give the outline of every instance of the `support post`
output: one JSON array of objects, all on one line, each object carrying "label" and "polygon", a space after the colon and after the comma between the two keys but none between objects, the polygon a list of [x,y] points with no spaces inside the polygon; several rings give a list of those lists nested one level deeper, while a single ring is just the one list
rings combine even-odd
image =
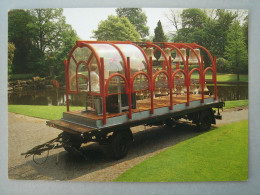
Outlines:
[{"label": "support post", "polygon": [[129,119],[132,119],[132,99],[131,95],[132,95],[131,85],[130,66],[130,59],[131,58],[127,57],[127,74],[128,88],[128,92],[129,92],[128,96],[129,112]]},{"label": "support post", "polygon": [[151,109],[150,113],[153,114],[154,114],[154,103],[153,99],[154,101],[153,96],[153,88],[154,88],[153,84],[153,80],[152,77],[153,79],[152,68],[152,57],[150,57],[149,60],[150,68],[150,72],[149,70],[150,74],[149,77],[150,75],[150,80],[151,92],[150,90],[151,94]]},{"label": "support post", "polygon": [[66,100],[67,112],[69,112],[69,95],[68,97],[69,89],[69,84],[68,71],[68,67],[67,60],[64,60],[65,75],[65,79],[66,93]]},{"label": "support post", "polygon": [[214,85],[215,91],[214,96],[214,100],[217,100],[217,69],[216,60],[216,56],[214,56],[214,63],[213,68],[214,72],[213,70]]},{"label": "support post", "polygon": [[169,65],[168,78],[169,82],[170,96],[170,110],[174,109],[173,108],[172,91],[172,87],[173,89],[172,83],[172,79],[171,75],[172,71],[172,59],[170,55],[169,57]]},{"label": "support post", "polygon": [[101,79],[101,83],[100,87],[102,98],[103,106],[102,104],[103,112],[103,124],[105,125],[107,123],[106,112],[106,91],[104,85],[104,81],[105,83],[104,78],[104,58],[100,58],[101,66],[100,75]]},{"label": "support post", "polygon": [[201,88],[202,92],[201,90],[202,96],[201,104],[202,103],[204,103],[204,90],[205,80],[205,76],[203,72],[205,72],[203,70],[204,64],[203,60],[203,56],[201,56]]},{"label": "support post", "polygon": [[188,72],[189,74],[188,61],[188,56],[186,56],[186,64],[187,64],[185,72],[185,81],[186,87],[187,97],[187,101],[186,105],[189,106],[190,102],[189,101],[189,79]]}]

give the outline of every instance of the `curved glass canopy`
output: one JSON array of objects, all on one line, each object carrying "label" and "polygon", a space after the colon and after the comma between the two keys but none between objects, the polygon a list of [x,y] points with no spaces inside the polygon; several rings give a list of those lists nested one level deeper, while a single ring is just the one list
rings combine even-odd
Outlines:
[{"label": "curved glass canopy", "polygon": [[[118,73],[126,77],[127,61],[127,57],[131,58],[130,59],[130,76],[134,75],[137,71],[138,72],[142,71],[147,72],[147,63],[144,52],[137,46],[133,44],[121,43],[117,44],[107,43],[92,43],[84,42],[84,44],[77,44],[72,50],[69,56],[68,61],[68,69],[69,67],[68,75],[70,86],[70,92],[76,91],[83,86],[87,86],[86,89],[92,91],[91,86],[93,83],[94,75],[99,76],[100,72],[100,58],[104,58],[104,76],[105,82],[112,74]],[[90,73],[94,70],[96,74]],[[97,90],[96,93],[100,93]],[[94,68],[96,65],[97,69]],[[92,79],[92,84],[90,83]]]}]

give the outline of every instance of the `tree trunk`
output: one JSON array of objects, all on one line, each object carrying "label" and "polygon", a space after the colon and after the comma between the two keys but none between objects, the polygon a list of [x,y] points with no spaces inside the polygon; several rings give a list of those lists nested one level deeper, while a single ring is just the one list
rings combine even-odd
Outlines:
[{"label": "tree trunk", "polygon": [[239,71],[240,73],[239,69],[239,65],[240,64],[236,63],[237,71],[237,80],[238,82],[240,80],[239,75]]}]

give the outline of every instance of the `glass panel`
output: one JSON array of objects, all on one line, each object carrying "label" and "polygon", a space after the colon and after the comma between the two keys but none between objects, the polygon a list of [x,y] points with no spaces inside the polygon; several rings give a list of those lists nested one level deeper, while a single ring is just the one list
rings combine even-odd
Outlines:
[{"label": "glass panel", "polygon": [[[72,55],[73,57],[71,57],[69,61],[69,73],[70,89],[71,91],[75,91],[77,90],[76,79],[76,74],[77,64],[79,61],[83,61],[87,62],[88,59],[92,52],[89,48],[86,47],[80,48],[79,47],[75,49]],[[86,78],[84,78],[85,73],[86,75],[87,68],[85,64],[80,64],[82,65],[79,65],[78,73],[82,73],[84,75],[78,76],[78,80],[79,84],[80,85],[83,85],[83,81],[86,86]],[[74,61],[73,56],[75,58],[76,62]],[[80,89],[81,87],[79,85]]]},{"label": "glass panel", "polygon": [[104,65],[105,73],[109,75],[109,76],[113,74],[114,73],[120,73],[124,75],[125,75],[124,68],[124,66],[122,58],[119,52],[116,48],[111,45],[107,44],[90,44],[95,50],[98,53],[99,57],[103,57],[104,59]]},{"label": "glass panel", "polygon": [[129,44],[116,44],[121,50],[126,58],[129,57],[130,57],[130,71],[132,77],[136,72],[142,71],[147,72],[147,64],[144,56],[140,50],[136,46]]},{"label": "glass panel", "polygon": [[70,86],[70,90],[73,91],[77,90],[76,83],[76,64],[72,58],[70,59],[69,70],[69,76]]},{"label": "glass panel", "polygon": [[91,51],[88,47],[83,47],[81,48],[79,47],[75,49],[73,53],[73,55],[75,58],[77,62],[82,61],[87,61],[89,57],[92,52]]},{"label": "glass panel", "polygon": [[85,63],[81,63],[78,68],[78,79],[79,89],[84,90],[89,90],[89,85],[88,87],[89,81],[88,83],[89,78],[88,80],[89,74],[88,69]]}]

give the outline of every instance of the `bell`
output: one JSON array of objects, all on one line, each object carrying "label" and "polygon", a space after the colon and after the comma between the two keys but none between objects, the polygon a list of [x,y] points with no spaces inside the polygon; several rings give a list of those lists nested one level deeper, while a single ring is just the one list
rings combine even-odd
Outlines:
[{"label": "bell", "polygon": [[[180,54],[177,52],[176,53],[176,59],[175,57],[174,62],[179,62],[183,61]],[[184,56],[184,60],[186,60],[186,49],[182,48],[180,50],[183,56]]]},{"label": "bell", "polygon": [[199,91],[196,85],[195,84],[195,89],[193,90],[193,94],[198,94],[199,92]]},{"label": "bell", "polygon": [[161,95],[160,87],[159,89],[158,87],[156,94],[157,95]]},{"label": "bell", "polygon": [[176,90],[176,85],[174,85],[172,89],[174,93],[175,91],[176,93],[177,88]]},{"label": "bell", "polygon": [[[170,48],[164,48],[163,50],[166,55],[167,60],[170,56],[171,54],[171,52]],[[162,56],[162,52],[161,55],[158,61],[165,61],[165,59],[163,55]]]},{"label": "bell", "polygon": [[187,93],[187,87],[185,86],[183,86],[183,93]]},{"label": "bell", "polygon": [[204,88],[204,92],[208,92],[209,91],[207,87],[206,82],[205,83]]},{"label": "bell", "polygon": [[[195,54],[192,50],[189,50],[189,59],[188,60],[189,64],[198,64],[198,60]],[[199,56],[199,60],[201,58],[200,55],[200,50],[198,49],[194,49],[194,50],[197,54]]]},{"label": "bell", "polygon": [[165,88],[164,87],[162,92],[161,95],[166,96],[168,95],[167,89]]},{"label": "bell", "polygon": [[190,92],[193,94],[197,94],[198,92],[198,90],[196,84],[191,84],[190,87]]},{"label": "bell", "polygon": [[176,85],[176,93],[179,94],[183,94],[184,93],[183,88],[183,86],[182,85],[178,85],[177,87]]},{"label": "bell", "polygon": [[154,55],[153,52],[153,48],[151,47],[149,48],[147,48],[144,50],[149,60],[151,56],[152,58],[152,60],[155,61],[157,60]]}]

